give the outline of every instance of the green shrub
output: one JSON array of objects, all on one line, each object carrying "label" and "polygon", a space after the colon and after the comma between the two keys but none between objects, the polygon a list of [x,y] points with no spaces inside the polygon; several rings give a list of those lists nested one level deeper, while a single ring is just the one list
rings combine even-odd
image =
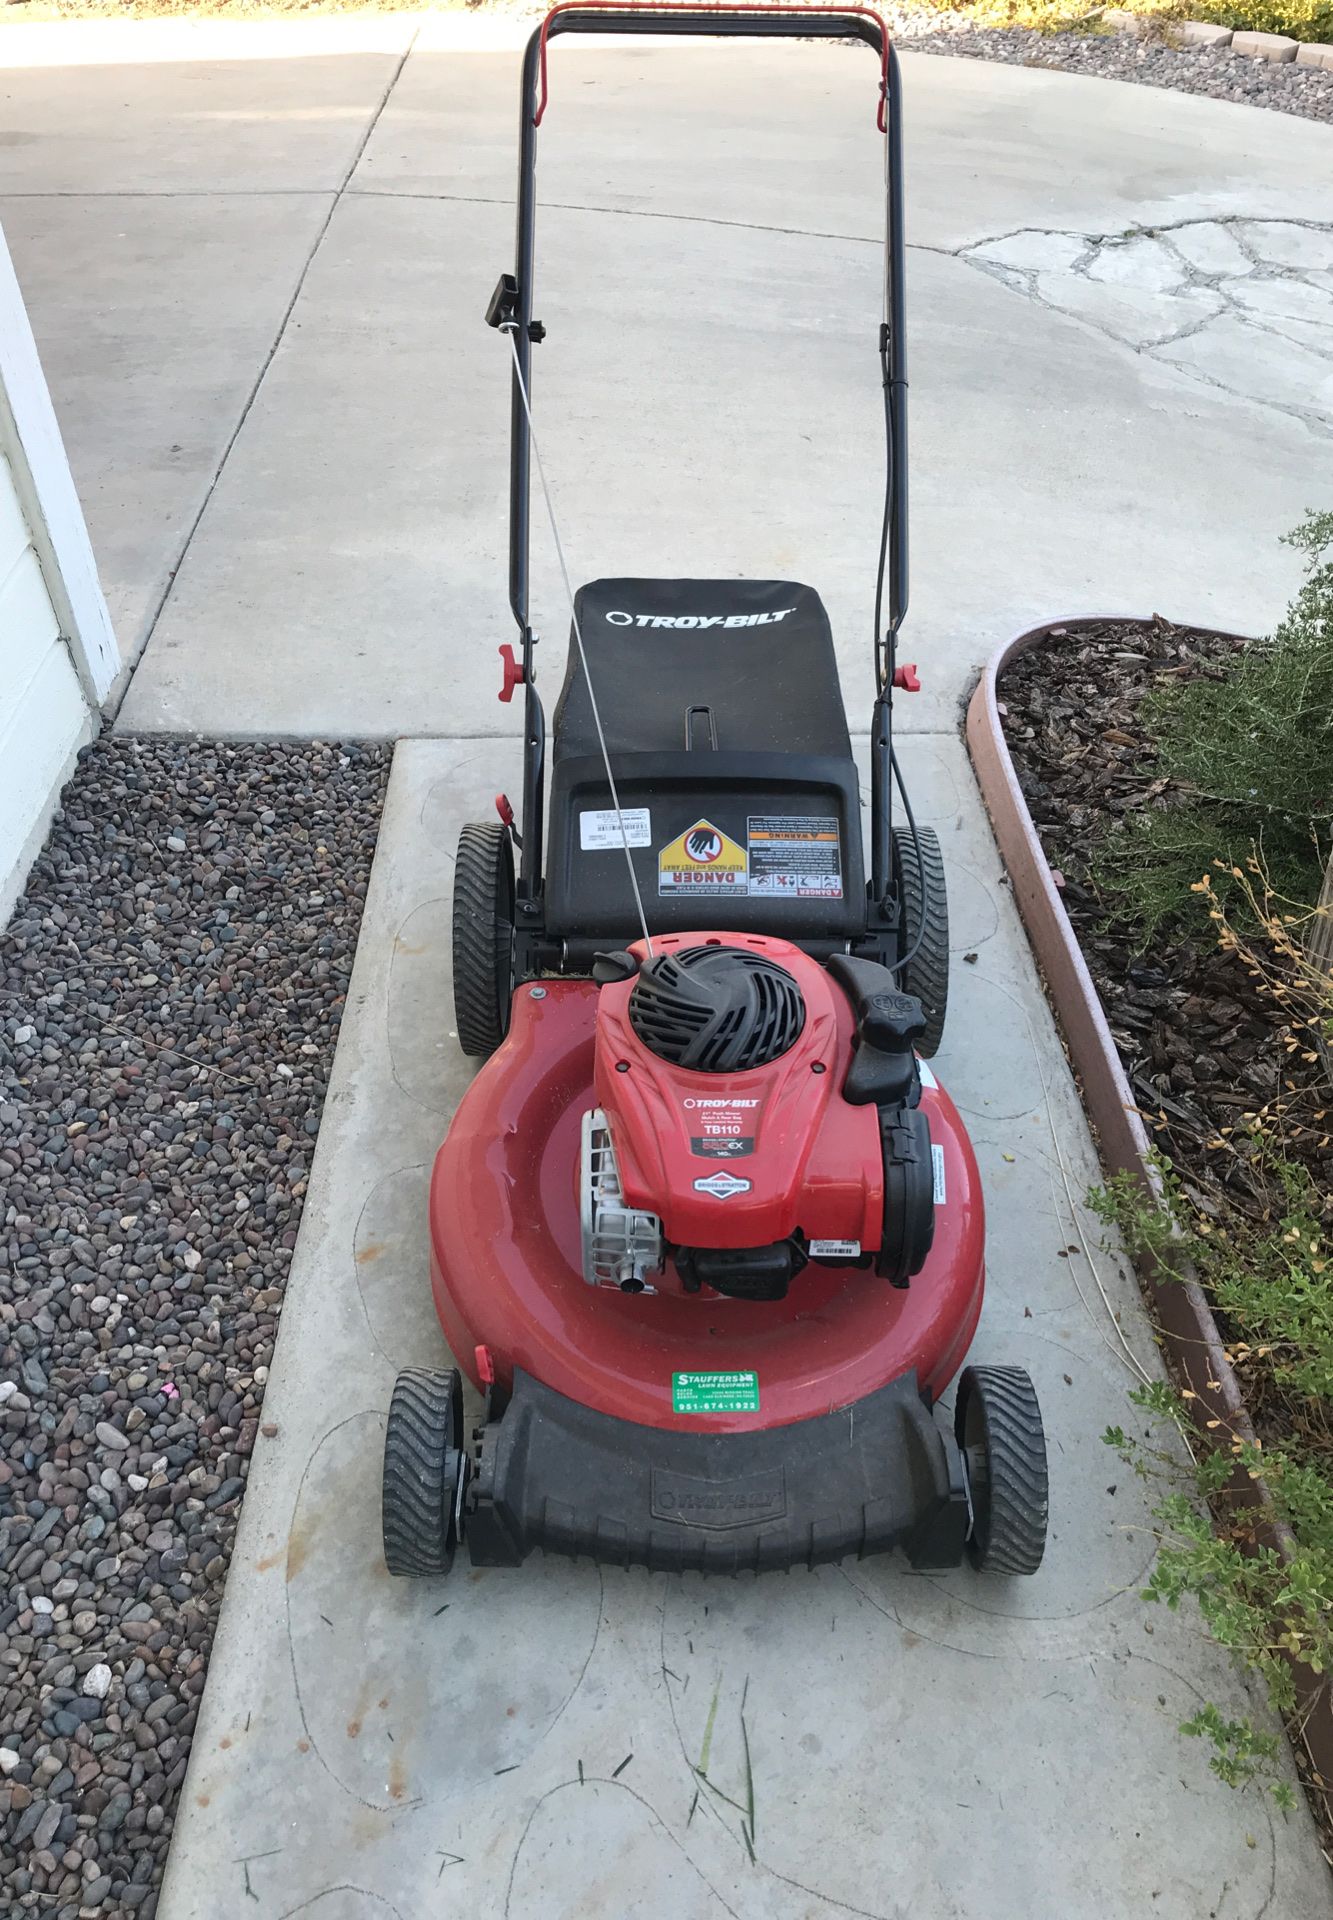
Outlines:
[{"label": "green shrub", "polygon": [[[1091,1198],[1096,1212],[1119,1229],[1133,1253],[1149,1253],[1168,1273],[1183,1274],[1187,1262],[1222,1314],[1230,1355],[1254,1385],[1259,1381],[1291,1438],[1265,1447],[1243,1440],[1211,1420],[1203,1449],[1185,1395],[1160,1381],[1132,1391],[1129,1398],[1159,1422],[1175,1426],[1194,1451],[1187,1469],[1176,1447],[1152,1445],[1116,1426],[1102,1436],[1140,1476],[1160,1489],[1154,1510],[1158,1548],[1142,1597],[1175,1610],[1193,1600],[1219,1644],[1263,1681],[1274,1709],[1291,1722],[1300,1712],[1289,1656],[1299,1656],[1316,1674],[1333,1670],[1333,1328],[1308,1177],[1270,1152],[1268,1161],[1291,1210],[1260,1224],[1229,1209],[1220,1228],[1202,1215],[1193,1217],[1168,1166],[1162,1165],[1166,1202],[1159,1208],[1129,1176],[1119,1176]],[[1277,1743],[1247,1720],[1231,1721],[1210,1702],[1180,1729],[1212,1744],[1211,1770],[1233,1787],[1263,1778],[1281,1806],[1291,1805],[1290,1792],[1277,1766]],[[1237,1471],[1264,1479],[1276,1516],[1290,1528],[1294,1550],[1284,1555],[1253,1537],[1253,1511],[1237,1502],[1229,1484]]]},{"label": "green shrub", "polygon": [[1097,885],[1146,935],[1173,915],[1202,928],[1206,903],[1191,899],[1191,885],[1222,860],[1217,894],[1225,902],[1231,869],[1237,879],[1257,848],[1273,892],[1295,902],[1313,902],[1319,891],[1325,847],[1333,827],[1333,513],[1312,514],[1285,540],[1306,555],[1306,579],[1274,634],[1244,650],[1224,678],[1169,683],[1151,691],[1139,708],[1143,729],[1157,751],[1157,771],[1171,781],[1165,806],[1132,817],[1099,851],[1095,863]]}]

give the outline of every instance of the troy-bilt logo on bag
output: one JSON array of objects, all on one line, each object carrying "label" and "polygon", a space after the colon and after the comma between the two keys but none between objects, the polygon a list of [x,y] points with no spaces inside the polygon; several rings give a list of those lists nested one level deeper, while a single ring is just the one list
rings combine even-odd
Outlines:
[{"label": "troy-bilt logo on bag", "polygon": [[720,1171],[709,1176],[696,1178],[693,1183],[695,1191],[708,1194],[720,1199],[728,1198],[740,1193],[749,1192],[752,1186],[751,1181]]},{"label": "troy-bilt logo on bag", "polygon": [[734,630],[779,623],[795,610],[791,607],[750,614],[677,615],[673,616],[654,615],[616,610],[604,615],[608,623],[620,627],[686,630],[702,630],[713,629]]},{"label": "troy-bilt logo on bag", "polygon": [[700,819],[659,852],[658,859],[659,893],[664,894],[696,888],[725,889],[743,895],[748,891],[748,857],[745,849],[706,819]]}]

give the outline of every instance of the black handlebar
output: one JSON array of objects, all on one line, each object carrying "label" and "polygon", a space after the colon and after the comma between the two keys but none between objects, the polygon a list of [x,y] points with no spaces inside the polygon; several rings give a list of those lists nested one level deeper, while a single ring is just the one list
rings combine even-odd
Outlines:
[{"label": "black handlebar", "polygon": [[[504,285],[505,326],[512,331],[518,363],[512,383],[511,434],[509,598],[522,641],[525,676],[525,770],[520,898],[536,899],[542,877],[545,717],[533,680],[533,639],[529,619],[530,440],[523,400],[524,386],[531,402],[531,348],[544,331],[533,320],[536,189],[536,134],[547,105],[547,44],[558,33],[858,39],[881,55],[877,123],[886,136],[886,204],[884,309],[877,336],[889,406],[887,578],[889,653],[906,611],[908,590],[907,541],[905,305],[900,74],[896,54],[881,18],[869,8],[787,5],[709,4],[709,0],[646,0],[634,6],[601,4],[601,0],[561,0],[528,39],[522,67],[515,284]],[[889,691],[877,689],[872,766],[872,893],[882,898],[889,874]]]}]

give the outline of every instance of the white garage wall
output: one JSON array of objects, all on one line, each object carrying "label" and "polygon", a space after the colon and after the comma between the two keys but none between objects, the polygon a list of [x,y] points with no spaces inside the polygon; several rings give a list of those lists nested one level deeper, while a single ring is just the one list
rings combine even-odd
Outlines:
[{"label": "white garage wall", "polygon": [[19,499],[10,460],[0,453],[0,925],[7,919],[78,749],[94,732],[90,707],[62,632]]},{"label": "white garage wall", "polygon": [[0,927],[7,921],[79,749],[96,732],[98,712],[119,668],[119,657],[74,486],[8,250],[0,234]]}]

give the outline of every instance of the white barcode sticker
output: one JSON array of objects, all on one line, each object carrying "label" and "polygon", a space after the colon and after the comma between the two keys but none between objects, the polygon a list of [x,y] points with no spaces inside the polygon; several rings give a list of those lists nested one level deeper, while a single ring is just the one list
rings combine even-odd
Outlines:
[{"label": "white barcode sticker", "polygon": [[933,1199],[936,1206],[946,1203],[946,1183],[944,1149],[941,1144],[933,1143],[931,1148],[933,1163]]},{"label": "white barcode sticker", "polygon": [[[613,809],[580,812],[580,846],[582,851],[647,847],[651,845],[650,813],[648,809],[624,809],[620,815]],[[624,831],[622,838],[621,823],[622,819]]]},{"label": "white barcode sticker", "polygon": [[829,1259],[854,1259],[860,1257],[861,1249],[859,1241],[830,1239],[826,1240],[814,1240],[809,1243],[809,1252],[811,1257]]}]

